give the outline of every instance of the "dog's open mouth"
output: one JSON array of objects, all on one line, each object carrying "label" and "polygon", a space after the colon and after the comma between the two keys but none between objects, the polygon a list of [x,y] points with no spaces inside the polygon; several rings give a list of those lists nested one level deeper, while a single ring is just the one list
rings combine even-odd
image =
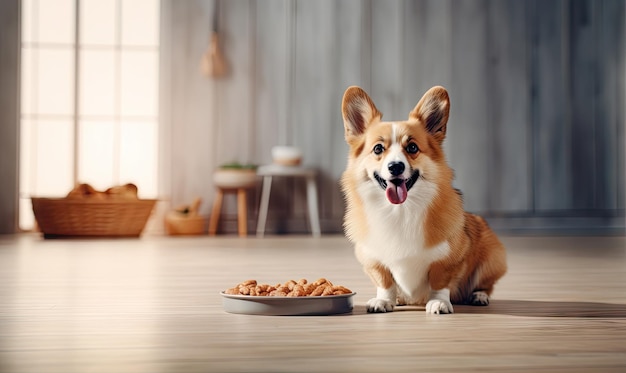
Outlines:
[{"label": "dog's open mouth", "polygon": [[404,202],[408,196],[408,192],[416,182],[420,175],[418,170],[415,170],[412,175],[411,178],[407,179],[396,177],[389,180],[388,181],[384,179],[376,172],[374,172],[374,177],[381,187],[386,193],[387,199],[393,204],[400,204]]}]

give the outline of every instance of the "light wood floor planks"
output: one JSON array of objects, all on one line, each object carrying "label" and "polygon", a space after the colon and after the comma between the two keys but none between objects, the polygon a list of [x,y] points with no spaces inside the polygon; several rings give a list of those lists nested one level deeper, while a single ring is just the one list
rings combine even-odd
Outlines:
[{"label": "light wood floor planks", "polygon": [[[389,314],[365,314],[364,304],[375,292],[353,255],[351,245],[342,236],[315,238],[296,236],[239,239],[233,236],[185,238],[148,236],[135,240],[43,240],[36,235],[0,236],[0,372],[322,372],[436,372],[459,371],[501,372],[543,371],[550,372],[626,372],[626,237],[565,238],[501,237],[508,250],[509,273],[498,284],[490,307],[456,306],[454,315],[426,315],[421,307],[402,307]],[[220,291],[250,277],[269,283],[301,278],[326,277],[357,292],[353,314],[322,317],[272,317],[226,314],[221,307]]]}]

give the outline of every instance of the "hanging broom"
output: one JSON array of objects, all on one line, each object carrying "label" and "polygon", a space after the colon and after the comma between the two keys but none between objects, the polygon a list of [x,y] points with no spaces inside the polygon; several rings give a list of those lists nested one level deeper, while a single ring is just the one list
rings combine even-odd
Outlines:
[{"label": "hanging broom", "polygon": [[202,57],[200,69],[205,76],[216,78],[225,75],[228,69],[226,61],[220,50],[218,34],[219,4],[219,0],[215,0],[214,4],[213,25],[209,45]]}]

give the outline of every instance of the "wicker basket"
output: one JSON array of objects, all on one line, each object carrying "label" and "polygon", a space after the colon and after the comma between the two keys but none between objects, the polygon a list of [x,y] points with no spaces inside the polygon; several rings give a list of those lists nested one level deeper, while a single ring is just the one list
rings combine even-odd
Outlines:
[{"label": "wicker basket", "polygon": [[154,206],[156,200],[146,199],[129,200],[125,199],[110,199],[106,200],[88,199],[44,198],[38,198],[32,197],[32,202],[34,214],[38,225],[45,238],[75,236],[106,237],[138,237],[142,232]]},{"label": "wicker basket", "polygon": [[202,235],[205,231],[205,219],[201,216],[184,216],[174,211],[167,214],[165,218],[165,222],[166,232],[170,235]]}]

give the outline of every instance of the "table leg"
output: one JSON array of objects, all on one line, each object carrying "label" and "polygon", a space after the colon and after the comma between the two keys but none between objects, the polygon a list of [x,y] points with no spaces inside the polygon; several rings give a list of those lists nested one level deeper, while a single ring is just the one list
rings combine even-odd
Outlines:
[{"label": "table leg", "polygon": [[312,233],[314,237],[320,237],[321,233],[319,218],[318,207],[317,192],[316,181],[314,176],[308,176],[307,179],[307,200],[308,204],[309,216],[311,227]]},{"label": "table leg", "polygon": [[262,193],[261,198],[258,221],[257,228],[257,237],[263,237],[265,228],[267,215],[268,211],[270,192],[271,190],[272,176],[264,176],[263,181]]},{"label": "table leg", "polygon": [[238,217],[238,232],[240,237],[246,237],[247,235],[247,190],[242,188],[237,190]]},{"label": "table leg", "polygon": [[223,195],[223,191],[218,188],[216,193],[209,224],[208,232],[210,236],[215,236],[217,232],[218,223],[221,210]]}]

